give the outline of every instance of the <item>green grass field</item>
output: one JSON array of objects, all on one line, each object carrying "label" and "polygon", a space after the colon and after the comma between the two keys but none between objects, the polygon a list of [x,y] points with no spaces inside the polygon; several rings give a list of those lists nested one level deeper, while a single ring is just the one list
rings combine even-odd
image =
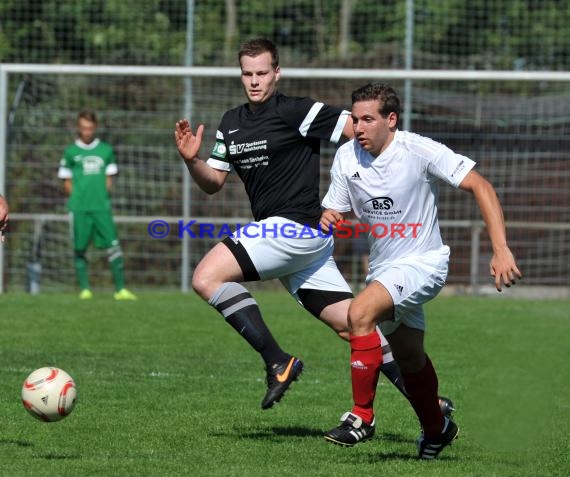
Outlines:
[{"label": "green grass field", "polygon": [[[147,293],[134,303],[114,302],[109,294],[99,294],[90,302],[79,302],[75,295],[0,295],[0,476],[330,476],[351,475],[408,476],[562,476],[570,474],[570,385],[569,372],[570,302],[472,298],[439,298],[427,305],[428,329],[426,346],[439,373],[441,393],[454,399],[457,408],[455,418],[461,429],[459,439],[434,462],[416,461],[415,441],[420,429],[408,402],[382,379],[376,400],[378,430],[374,439],[348,450],[325,443],[322,435],[351,405],[347,344],[307,314],[286,293],[260,292],[255,294],[271,327],[285,349],[303,358],[306,368],[302,378],[273,410],[262,411],[259,405],[265,389],[263,362],[212,309],[191,294]],[[62,367],[75,378],[80,396],[74,412],[62,422],[45,424],[30,417],[20,403],[21,382],[33,369],[48,365]]]}]

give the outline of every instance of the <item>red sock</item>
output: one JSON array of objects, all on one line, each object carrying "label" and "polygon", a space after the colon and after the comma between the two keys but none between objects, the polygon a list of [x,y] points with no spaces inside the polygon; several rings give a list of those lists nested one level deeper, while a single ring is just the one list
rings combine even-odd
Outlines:
[{"label": "red sock", "polygon": [[403,374],[405,389],[409,395],[409,399],[420,421],[425,436],[430,438],[438,436],[442,432],[444,424],[444,418],[439,407],[438,396],[438,381],[436,373],[428,356],[426,354],[426,364],[422,370],[416,373],[407,374]]},{"label": "red sock", "polygon": [[354,404],[352,412],[362,418],[363,421],[369,424],[373,422],[374,416],[373,406],[382,360],[381,342],[378,333],[375,331],[365,336],[358,336],[350,335],[351,357],[351,369],[352,387]]}]

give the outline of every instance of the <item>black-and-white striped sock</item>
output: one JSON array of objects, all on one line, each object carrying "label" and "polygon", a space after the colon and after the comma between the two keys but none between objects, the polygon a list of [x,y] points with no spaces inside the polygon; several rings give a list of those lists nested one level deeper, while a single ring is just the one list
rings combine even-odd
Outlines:
[{"label": "black-and-white striped sock", "polygon": [[267,365],[283,362],[288,358],[287,354],[281,349],[264,322],[258,304],[244,286],[235,282],[228,282],[219,287],[208,302],[220,312],[225,319],[255,350],[259,352]]}]

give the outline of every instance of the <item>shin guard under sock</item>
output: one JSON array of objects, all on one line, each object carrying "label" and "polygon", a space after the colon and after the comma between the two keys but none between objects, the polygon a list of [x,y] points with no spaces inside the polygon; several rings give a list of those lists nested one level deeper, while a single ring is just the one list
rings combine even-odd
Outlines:
[{"label": "shin guard under sock", "polygon": [[238,283],[229,282],[222,285],[214,294],[208,303],[213,306],[223,315],[226,320],[255,350],[259,352],[267,366],[285,361],[288,356],[279,346],[264,322],[257,303],[245,287]]},{"label": "shin guard under sock", "polygon": [[374,413],[373,406],[379,375],[382,359],[381,343],[379,335],[375,331],[367,335],[361,336],[350,335],[351,357],[351,369],[352,387],[354,404],[352,412],[362,418],[364,422],[371,424],[374,418]]}]

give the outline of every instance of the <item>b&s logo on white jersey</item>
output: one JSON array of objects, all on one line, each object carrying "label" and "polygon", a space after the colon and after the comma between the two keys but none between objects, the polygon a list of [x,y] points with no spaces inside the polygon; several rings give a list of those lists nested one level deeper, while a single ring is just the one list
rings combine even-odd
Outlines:
[{"label": "b&s logo on white jersey", "polygon": [[390,197],[384,196],[372,198],[364,202],[362,206],[362,212],[369,217],[373,217],[375,220],[379,217],[387,218],[387,216],[396,216],[402,214],[402,209],[394,209],[394,201]]},{"label": "b&s logo on white jersey", "polygon": [[88,175],[99,174],[103,171],[104,163],[103,159],[97,156],[85,156],[82,161],[83,173],[84,175]]},{"label": "b&s logo on white jersey", "polygon": [[390,210],[395,202],[389,197],[377,197],[370,199],[363,204],[368,204],[375,210]]}]

